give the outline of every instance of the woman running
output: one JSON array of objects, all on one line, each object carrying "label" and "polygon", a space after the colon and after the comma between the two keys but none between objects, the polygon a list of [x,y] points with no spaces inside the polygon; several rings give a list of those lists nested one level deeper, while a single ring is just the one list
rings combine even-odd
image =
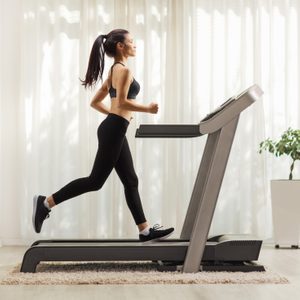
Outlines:
[{"label": "woman running", "polygon": [[[103,81],[102,76],[104,68],[104,59],[105,54],[109,57],[114,58],[114,62],[110,69],[108,77],[92,99],[91,106],[98,111],[107,115],[105,119],[99,126],[97,131],[98,143],[98,148],[92,170],[88,177],[79,178],[70,182],[59,190],[48,197],[40,195],[33,196],[33,214],[32,218],[34,229],[37,233],[40,233],[44,220],[50,216],[51,208],[69,199],[91,191],[95,191],[100,190],[113,169],[115,169],[124,187],[126,202],[132,214],[139,231],[139,240],[144,241],[157,240],[165,238],[172,234],[175,228],[162,229],[157,223],[152,227],[150,227],[145,217],[141,201],[138,190],[138,178],[134,169],[133,162],[126,135],[127,128],[131,121],[133,112],[144,112],[154,114],[158,113],[158,103],[152,103],[148,105],[137,104],[135,100],[140,90],[140,85],[133,77],[131,72],[127,66],[128,57],[134,57],[136,54],[136,48],[134,44],[133,39],[127,30],[120,29],[116,29],[105,35],[98,36],[92,47],[85,79],[81,81],[85,88],[90,87],[96,84],[99,78]],[[106,107],[102,102],[109,92],[111,99],[111,108]]]}]

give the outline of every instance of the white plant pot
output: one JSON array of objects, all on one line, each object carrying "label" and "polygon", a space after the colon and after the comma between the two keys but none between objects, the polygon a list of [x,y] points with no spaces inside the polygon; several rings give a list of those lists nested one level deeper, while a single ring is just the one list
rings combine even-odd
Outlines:
[{"label": "white plant pot", "polygon": [[288,246],[289,247],[299,247],[300,233],[300,180],[271,180],[271,187],[272,209],[273,222],[274,234],[274,239],[276,247]]}]

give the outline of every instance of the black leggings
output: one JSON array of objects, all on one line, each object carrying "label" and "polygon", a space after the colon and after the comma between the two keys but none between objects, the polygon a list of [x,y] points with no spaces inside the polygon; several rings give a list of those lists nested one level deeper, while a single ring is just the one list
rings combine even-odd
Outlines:
[{"label": "black leggings", "polygon": [[115,169],[124,186],[126,200],[129,208],[137,225],[146,222],[138,190],[138,178],[134,169],[132,158],[127,139],[125,135],[129,124],[129,121],[118,115],[109,113],[106,118],[99,126],[97,131],[98,141],[98,149],[92,170],[90,176],[77,179],[71,182],[52,195],[55,203],[58,204],[66,200],[90,191],[97,191],[102,187],[112,170]]}]

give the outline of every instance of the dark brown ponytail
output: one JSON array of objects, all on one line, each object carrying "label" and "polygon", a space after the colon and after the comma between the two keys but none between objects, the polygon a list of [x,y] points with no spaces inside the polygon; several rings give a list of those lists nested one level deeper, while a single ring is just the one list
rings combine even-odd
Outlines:
[{"label": "dark brown ponytail", "polygon": [[105,35],[101,35],[97,37],[93,44],[89,59],[88,66],[85,78],[85,80],[80,80],[85,88],[90,87],[96,84],[99,78],[103,81],[102,77],[104,69],[105,59],[104,60],[105,52],[109,57],[113,57],[117,54],[116,51],[116,46],[118,42],[124,42],[125,38],[125,35],[129,33],[127,30],[121,29],[116,29]]}]

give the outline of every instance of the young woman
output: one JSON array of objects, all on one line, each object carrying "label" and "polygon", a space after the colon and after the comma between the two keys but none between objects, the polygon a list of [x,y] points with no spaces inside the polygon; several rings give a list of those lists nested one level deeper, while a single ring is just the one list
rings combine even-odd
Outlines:
[{"label": "young woman", "polygon": [[[104,68],[104,55],[114,58],[114,63],[111,68],[108,77],[92,99],[91,106],[100,112],[107,115],[106,119],[100,124],[97,131],[98,141],[98,149],[91,173],[88,177],[76,179],[48,197],[40,195],[34,196],[33,203],[33,222],[34,230],[39,233],[45,219],[48,218],[52,207],[61,203],[66,200],[90,191],[95,191],[101,189],[112,170],[115,169],[124,186],[126,201],[139,231],[139,240],[144,241],[156,240],[168,237],[174,230],[175,228],[159,229],[163,227],[155,225],[150,228],[144,214],[138,190],[138,178],[135,172],[131,154],[126,137],[126,132],[134,111],[156,114],[158,111],[158,107],[157,103],[151,103],[148,105],[136,104],[135,99],[140,89],[139,83],[133,77],[131,72],[127,66],[128,57],[134,57],[136,54],[136,48],[130,34],[127,30],[117,29],[106,35],[100,35],[95,41],[91,51],[85,80],[81,80],[85,88],[90,87],[97,83],[99,77],[102,82],[102,76]],[[106,107],[102,102],[109,92],[111,99],[111,108]]]}]

